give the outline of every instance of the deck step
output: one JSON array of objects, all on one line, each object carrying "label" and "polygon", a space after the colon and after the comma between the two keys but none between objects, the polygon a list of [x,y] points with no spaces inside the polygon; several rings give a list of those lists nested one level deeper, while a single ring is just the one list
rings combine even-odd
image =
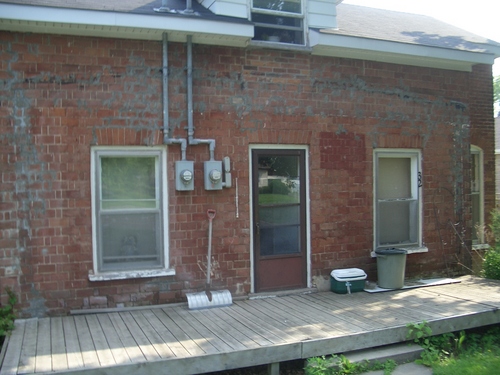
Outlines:
[{"label": "deck step", "polygon": [[382,363],[390,359],[394,361],[398,364],[413,361],[419,358],[423,350],[423,348],[418,345],[411,343],[399,343],[390,345],[348,352],[343,354],[351,363],[357,363],[365,361],[374,362],[378,361]]}]

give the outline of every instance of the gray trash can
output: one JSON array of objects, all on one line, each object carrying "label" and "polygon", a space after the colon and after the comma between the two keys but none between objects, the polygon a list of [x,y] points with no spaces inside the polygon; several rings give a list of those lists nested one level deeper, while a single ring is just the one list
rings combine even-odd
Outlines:
[{"label": "gray trash can", "polygon": [[377,255],[377,263],[378,287],[386,289],[401,289],[404,285],[404,281],[407,251],[402,249],[390,248],[392,249],[381,249],[374,251]]}]

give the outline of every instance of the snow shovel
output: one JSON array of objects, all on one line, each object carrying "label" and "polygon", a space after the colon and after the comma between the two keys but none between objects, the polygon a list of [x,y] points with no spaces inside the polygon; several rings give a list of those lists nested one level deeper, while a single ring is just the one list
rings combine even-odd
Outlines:
[{"label": "snow shovel", "polygon": [[214,291],[210,291],[211,279],[211,256],[212,234],[212,222],[216,215],[216,211],[212,209],[207,210],[207,214],[209,221],[209,240],[208,245],[207,268],[207,273],[206,288],[204,292],[196,293],[190,293],[186,294],[189,309],[200,309],[204,308],[228,306],[232,304],[232,298],[231,294],[228,290]]}]

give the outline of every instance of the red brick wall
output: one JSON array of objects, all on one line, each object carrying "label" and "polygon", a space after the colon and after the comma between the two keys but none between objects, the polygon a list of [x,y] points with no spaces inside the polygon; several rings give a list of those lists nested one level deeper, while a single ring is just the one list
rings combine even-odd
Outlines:
[{"label": "red brick wall", "polygon": [[[472,124],[472,140],[489,154],[492,146],[482,142],[492,128],[489,66],[479,66],[471,73],[313,56],[303,53],[266,50],[194,46],[194,118],[196,137],[216,139],[215,159],[231,156],[234,182],[238,179],[238,219],[236,215],[236,188],[205,192],[203,185],[203,162],[209,158],[207,145],[188,146],[187,159],[195,161],[195,191],[175,192],[173,165],[180,157],[179,146],[170,146],[168,158],[170,246],[171,265],[176,271],[176,276],[148,279],[90,282],[87,275],[92,268],[90,156],[91,145],[161,145],[162,103],[161,42],[149,42],[0,32],[0,140],[1,144],[0,263],[1,289],[10,284],[20,296],[20,316],[66,313],[70,309],[167,303],[184,300],[185,294],[204,285],[204,275],[197,262],[204,262],[208,243],[206,209],[215,208],[213,252],[218,267],[213,286],[228,288],[236,295],[250,292],[250,209],[248,157],[249,144],[309,145],[311,256],[313,281],[326,278],[333,268],[362,267],[373,281],[377,264],[370,256],[373,240],[373,148],[417,148],[422,150],[424,241],[430,252],[408,256],[407,277],[441,273],[464,252],[447,222],[457,223],[458,231],[468,236],[467,222],[470,218],[468,159]],[[169,43],[169,80],[170,124],[176,137],[186,138],[186,52],[183,44]],[[493,153],[486,157],[487,207],[494,203]]]}]

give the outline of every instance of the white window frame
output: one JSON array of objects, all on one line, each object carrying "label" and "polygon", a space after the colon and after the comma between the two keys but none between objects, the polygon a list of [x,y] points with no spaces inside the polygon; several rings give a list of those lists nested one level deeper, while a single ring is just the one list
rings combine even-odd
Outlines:
[{"label": "white window frame", "polygon": [[[91,148],[91,163],[92,229],[93,261],[93,271],[89,272],[89,281],[98,281],[166,276],[175,275],[175,270],[168,268],[170,264],[168,246],[169,241],[168,224],[168,202],[166,168],[167,162],[166,147],[116,147],[96,146]],[[162,252],[163,262],[157,267],[153,267],[150,269],[140,269],[134,270],[129,269],[108,271],[100,271],[99,266],[99,232],[97,215],[99,215],[100,193],[100,177],[96,174],[100,173],[99,163],[102,156],[135,156],[139,157],[148,156],[153,156],[157,158],[158,164],[156,168],[158,191],[160,195],[160,204],[161,228],[162,232],[161,237]]]},{"label": "white window frame", "polygon": [[[422,213],[421,170],[421,151],[417,149],[375,149],[373,155],[373,171],[374,181],[373,185],[374,213],[373,221],[374,239],[374,250],[394,247],[407,250],[407,253],[427,252],[429,250],[423,245],[422,234]],[[380,158],[410,158],[411,200],[417,200],[416,208],[417,212],[417,216],[415,220],[415,241],[410,243],[379,244],[379,221],[378,217],[379,213],[379,205],[383,200],[379,201],[377,189],[378,183],[378,164]],[[371,256],[375,256],[374,251]]]},{"label": "white window frame", "polygon": [[[479,197],[478,201],[479,207],[479,226],[483,227],[485,222],[484,217],[484,153],[482,149],[474,145],[471,145],[471,212],[473,212],[473,201],[472,197],[475,195]],[[473,239],[473,248],[479,248],[485,243],[484,231],[480,231],[477,238]],[[472,230],[474,234],[476,230],[476,223],[472,222]]]},{"label": "white window frame", "polygon": [[[301,3],[301,12],[299,13],[286,12],[259,8],[254,8],[254,0],[250,0],[249,20],[252,20],[252,14],[259,14],[282,17],[302,19],[302,37],[303,41],[300,44],[292,42],[293,43],[279,41],[256,39],[252,39],[252,44],[272,45],[277,46],[277,45],[288,46],[296,48],[304,47],[308,45],[307,30],[308,30],[306,12],[307,14],[307,0],[296,0]],[[278,30],[281,29],[284,31],[292,31],[291,27],[281,26],[270,24],[254,22],[255,28],[262,27],[274,28]]]}]

